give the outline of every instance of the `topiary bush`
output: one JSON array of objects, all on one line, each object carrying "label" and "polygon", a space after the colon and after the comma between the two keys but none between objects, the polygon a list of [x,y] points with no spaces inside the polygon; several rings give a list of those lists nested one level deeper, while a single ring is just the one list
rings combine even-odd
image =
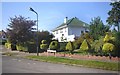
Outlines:
[{"label": "topiary bush", "polygon": [[48,45],[46,41],[47,40],[42,40],[41,42],[42,44],[40,46],[41,49],[46,50],[48,49]]},{"label": "topiary bush", "polygon": [[82,43],[80,47],[80,50],[84,51],[88,51],[90,47],[89,46],[87,40],[85,39]]},{"label": "topiary bush", "polygon": [[22,51],[27,52],[28,50],[28,46],[25,44],[18,44],[17,43],[16,48],[18,51]]},{"label": "topiary bush", "polygon": [[111,32],[106,32],[105,39],[104,37],[104,42],[106,42],[107,44],[107,42],[111,43],[115,41],[115,36],[114,38]]},{"label": "topiary bush", "polygon": [[58,50],[59,48],[59,43],[56,41],[52,41],[49,46],[50,49],[54,50]]},{"label": "topiary bush", "polygon": [[103,51],[106,52],[112,52],[114,50],[115,46],[111,43],[105,43],[102,48]]},{"label": "topiary bush", "polygon": [[11,43],[5,43],[5,47],[8,49],[11,49]]},{"label": "topiary bush", "polygon": [[73,54],[74,48],[74,46],[72,42],[68,42],[66,46],[66,50],[69,50],[70,53]]},{"label": "topiary bush", "polygon": [[109,53],[109,57],[111,60],[111,54],[115,47],[112,43],[106,43],[102,46],[104,47],[102,49],[104,53],[105,51],[108,55]]}]

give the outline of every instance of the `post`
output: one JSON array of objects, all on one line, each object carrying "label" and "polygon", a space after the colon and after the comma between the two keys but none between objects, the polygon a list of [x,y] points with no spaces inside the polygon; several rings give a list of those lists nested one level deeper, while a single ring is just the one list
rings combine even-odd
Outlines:
[{"label": "post", "polygon": [[34,12],[37,16],[37,32],[36,36],[37,34],[36,38],[37,37],[36,41],[37,47],[37,56],[39,56],[39,50],[38,46],[39,48],[38,43],[38,13],[30,7],[30,11]]},{"label": "post", "polygon": [[38,13],[36,13],[37,15],[37,56],[39,56],[39,49],[38,46],[39,48],[38,43]]}]

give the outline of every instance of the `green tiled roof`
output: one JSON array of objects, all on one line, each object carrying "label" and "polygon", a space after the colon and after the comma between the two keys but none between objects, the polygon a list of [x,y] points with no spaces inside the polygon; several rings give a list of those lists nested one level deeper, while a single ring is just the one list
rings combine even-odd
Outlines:
[{"label": "green tiled roof", "polygon": [[54,30],[65,25],[69,26],[82,27],[89,27],[89,24],[86,23],[80,20],[76,17],[75,17],[71,19],[70,19],[65,23],[67,24],[63,23],[59,26],[54,29]]}]

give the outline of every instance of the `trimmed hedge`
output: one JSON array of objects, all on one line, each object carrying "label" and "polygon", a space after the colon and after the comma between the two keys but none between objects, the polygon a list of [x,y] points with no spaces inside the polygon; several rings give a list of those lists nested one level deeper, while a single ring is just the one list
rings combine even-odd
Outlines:
[{"label": "trimmed hedge", "polygon": [[42,44],[40,46],[41,49],[45,51],[46,50],[48,49],[48,44],[47,46],[46,40],[42,40],[41,42]]},{"label": "trimmed hedge", "polygon": [[89,50],[89,48],[87,40],[85,39],[82,43],[80,47],[80,50],[87,51]]},{"label": "trimmed hedge", "polygon": [[56,41],[52,41],[49,46],[50,49],[54,50],[58,50],[59,48],[59,43]]},{"label": "trimmed hedge", "polygon": [[28,51],[28,46],[24,44],[19,44],[17,45],[16,46],[17,50],[20,51],[26,51],[24,52]]},{"label": "trimmed hedge", "polygon": [[66,46],[66,50],[70,50],[69,51],[72,55],[74,48],[74,46],[72,42],[68,42]]},{"label": "trimmed hedge", "polygon": [[5,47],[8,49],[11,49],[11,43],[5,43]]},{"label": "trimmed hedge", "polygon": [[102,50],[105,52],[112,52],[113,51],[115,46],[111,43],[105,43],[103,46]]}]

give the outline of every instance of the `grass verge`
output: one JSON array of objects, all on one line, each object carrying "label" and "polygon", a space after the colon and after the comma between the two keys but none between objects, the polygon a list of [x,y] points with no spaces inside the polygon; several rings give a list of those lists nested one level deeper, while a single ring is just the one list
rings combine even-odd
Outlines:
[{"label": "grass verge", "polygon": [[106,62],[98,61],[86,60],[82,60],[72,59],[60,57],[48,56],[49,57],[45,56],[26,56],[25,58],[31,59],[34,60],[42,61],[46,62],[59,63],[63,63],[68,65],[72,65],[81,66],[95,68],[107,70],[119,71],[118,70],[120,71],[119,67],[118,67],[120,64],[120,63],[112,62]]}]

